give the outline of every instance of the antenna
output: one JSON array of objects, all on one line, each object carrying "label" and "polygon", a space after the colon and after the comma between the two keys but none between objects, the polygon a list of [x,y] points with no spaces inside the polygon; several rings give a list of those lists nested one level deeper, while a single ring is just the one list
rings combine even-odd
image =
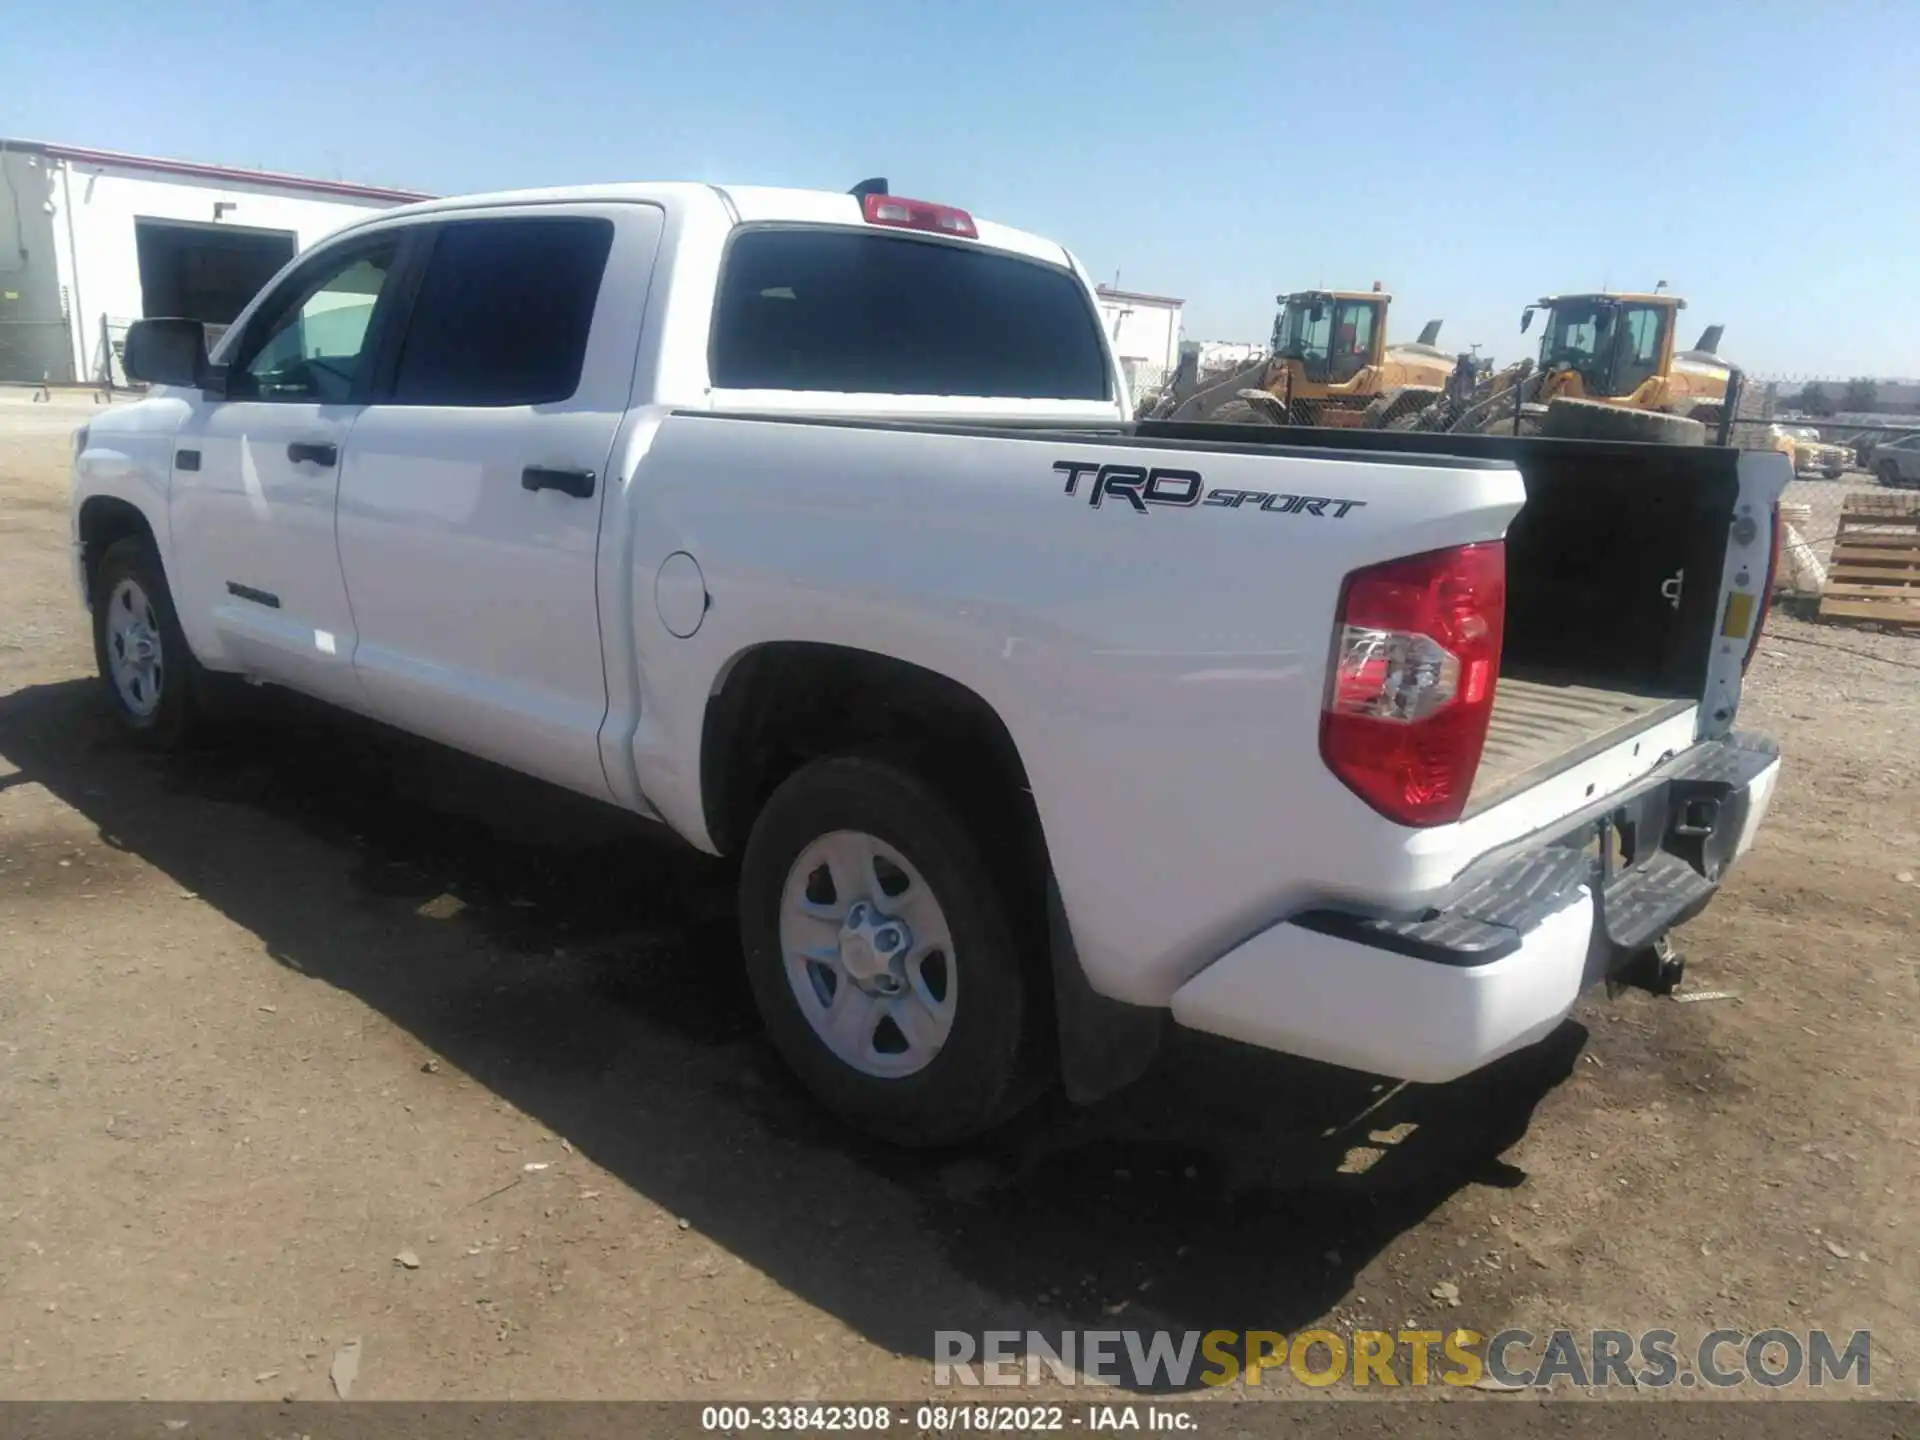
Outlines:
[{"label": "antenna", "polygon": [[883,177],[876,177],[859,181],[848,193],[855,198],[863,201],[868,195],[879,195],[884,196],[890,193],[887,179]]}]

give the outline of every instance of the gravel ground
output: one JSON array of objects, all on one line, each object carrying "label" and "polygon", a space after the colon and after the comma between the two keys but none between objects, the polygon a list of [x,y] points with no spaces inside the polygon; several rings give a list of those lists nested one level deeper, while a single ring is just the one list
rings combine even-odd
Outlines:
[{"label": "gravel ground", "polygon": [[91,694],[89,639],[67,575],[64,444],[84,409],[0,401],[0,1286],[0,1397],[268,1398],[325,1396],[336,1351],[359,1342],[357,1397],[920,1397],[936,1327],[1446,1325],[1873,1330],[1875,1391],[1918,1395],[1915,1215],[1920,1139],[1915,918],[1920,905],[1920,643],[1782,616],[1754,665],[1746,723],[1780,737],[1789,762],[1770,824],[1715,906],[1681,934],[1690,989],[1734,992],[1707,1003],[1593,995],[1549,1041],[1459,1085],[1399,1088],[1194,1036],[1177,1036],[1140,1086],[1089,1111],[1052,1103],[962,1156],[899,1156],[848,1138],[795,1092],[760,1041],[742,983],[724,870],[500,772],[354,722],[273,707],[222,751],[166,762],[131,754],[104,725]]}]

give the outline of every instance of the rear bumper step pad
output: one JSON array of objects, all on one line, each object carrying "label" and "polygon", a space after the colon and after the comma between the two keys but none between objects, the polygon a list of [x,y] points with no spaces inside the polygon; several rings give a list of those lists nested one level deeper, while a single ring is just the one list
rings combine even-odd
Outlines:
[{"label": "rear bumper step pad", "polygon": [[1490,963],[1516,951],[1523,935],[1568,903],[1584,886],[1600,900],[1596,936],[1606,942],[1600,962],[1604,973],[1702,909],[1711,898],[1746,829],[1750,785],[1780,757],[1777,745],[1765,736],[1738,735],[1689,747],[1629,790],[1476,862],[1435,906],[1418,918],[1394,921],[1320,910],[1294,917],[1294,924],[1443,964],[1469,966]]},{"label": "rear bumper step pad", "polygon": [[1393,919],[1317,911],[1269,927],[1202,970],[1172,996],[1172,1011],[1179,1024],[1264,1047],[1405,1080],[1443,1083],[1549,1034],[1589,986],[1616,979],[1668,929],[1698,912],[1714,894],[1723,871],[1748,847],[1771,802],[1781,768],[1776,746],[1756,736],[1694,745],[1635,786],[1469,867],[1440,903],[1418,917]]}]

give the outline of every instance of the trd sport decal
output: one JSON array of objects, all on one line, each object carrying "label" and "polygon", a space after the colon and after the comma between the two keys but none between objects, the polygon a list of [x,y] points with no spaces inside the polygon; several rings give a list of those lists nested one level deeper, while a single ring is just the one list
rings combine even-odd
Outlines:
[{"label": "trd sport decal", "polygon": [[1098,509],[1108,497],[1126,501],[1136,513],[1147,513],[1149,505],[1186,508],[1202,505],[1239,509],[1245,507],[1280,514],[1305,514],[1319,517],[1344,518],[1351,510],[1366,505],[1364,501],[1323,497],[1217,488],[1206,491],[1201,473],[1191,470],[1063,460],[1053,463],[1054,471],[1065,476],[1064,494],[1076,496],[1083,479],[1091,478],[1087,488],[1089,506]]}]

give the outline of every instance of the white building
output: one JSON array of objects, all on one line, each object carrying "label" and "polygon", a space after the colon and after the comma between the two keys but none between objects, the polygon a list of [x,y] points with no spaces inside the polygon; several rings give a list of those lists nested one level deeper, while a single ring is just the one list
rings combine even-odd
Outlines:
[{"label": "white building", "polygon": [[1183,299],[1097,286],[1097,301],[1106,329],[1127,376],[1135,399],[1177,367],[1179,361]]},{"label": "white building", "polygon": [[52,144],[0,139],[0,381],[120,379],[117,348],[132,318],[180,315],[204,320],[216,337],[271,275],[298,251],[368,212],[430,197],[407,191]]}]

